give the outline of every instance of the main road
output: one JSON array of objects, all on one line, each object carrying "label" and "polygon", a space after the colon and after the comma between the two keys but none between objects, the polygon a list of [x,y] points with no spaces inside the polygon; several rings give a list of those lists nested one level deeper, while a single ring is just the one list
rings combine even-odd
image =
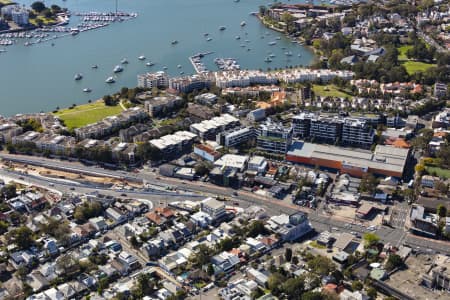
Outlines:
[{"label": "main road", "polygon": [[[185,181],[173,178],[160,177],[154,172],[147,170],[142,170],[138,173],[104,169],[94,166],[87,166],[80,163],[37,157],[0,153],[1,160],[8,161],[58,170],[102,177],[116,178],[139,183],[147,182],[151,188],[142,190],[126,191],[113,190],[107,187],[95,186],[83,184],[73,184],[69,182],[62,182],[48,178],[19,173],[5,169],[0,169],[0,176],[12,178],[17,181],[23,180],[36,185],[63,192],[71,192],[75,189],[78,193],[93,193],[100,192],[106,195],[121,197],[124,192],[136,198],[147,199],[157,206],[162,203],[168,203],[187,198],[199,200],[206,196],[217,196],[230,197],[235,190],[206,183],[193,181],[187,184]],[[325,230],[354,232],[360,234],[368,231],[366,227],[358,224],[354,224],[353,219],[346,219],[325,215],[313,210],[279,201],[271,198],[255,194],[247,191],[239,190],[239,195],[232,200],[244,208],[254,205],[262,206],[269,214],[290,213],[301,211],[308,213],[310,221],[316,230],[320,232]],[[388,242],[395,246],[405,244],[421,251],[434,251],[450,255],[450,243],[443,241],[423,238],[408,233],[403,226],[392,227],[382,226],[376,232],[384,242]],[[177,186],[177,192],[163,191],[168,186]],[[397,225],[402,225],[399,221]]]}]

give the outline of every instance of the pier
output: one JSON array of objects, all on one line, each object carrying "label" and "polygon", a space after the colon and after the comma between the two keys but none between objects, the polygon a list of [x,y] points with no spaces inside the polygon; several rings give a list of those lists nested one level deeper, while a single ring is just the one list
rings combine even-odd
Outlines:
[{"label": "pier", "polygon": [[203,57],[207,55],[213,54],[215,52],[204,52],[202,53],[198,53],[190,57],[189,56],[189,60],[193,66],[196,73],[199,73],[197,74],[208,72],[208,70],[201,60],[202,60]]}]

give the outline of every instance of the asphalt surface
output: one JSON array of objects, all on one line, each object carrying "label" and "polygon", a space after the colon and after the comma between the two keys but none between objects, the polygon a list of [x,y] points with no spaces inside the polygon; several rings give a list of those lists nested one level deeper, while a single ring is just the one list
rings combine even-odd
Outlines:
[{"label": "asphalt surface", "polygon": [[[308,213],[310,221],[318,233],[325,230],[334,231],[344,231],[362,234],[369,231],[365,226],[358,224],[353,220],[346,220],[338,219],[333,216],[324,215],[316,211],[245,191],[239,189],[237,198],[232,196],[235,190],[201,182],[188,182],[177,179],[163,177],[146,169],[136,173],[117,170],[109,170],[93,166],[87,166],[77,162],[63,161],[38,157],[15,155],[0,153],[0,158],[30,165],[39,166],[51,169],[64,170],[69,172],[117,178],[137,182],[146,182],[152,187],[148,190],[119,191],[108,188],[102,189],[98,187],[79,184],[63,183],[46,178],[38,178],[34,176],[12,172],[5,169],[0,169],[0,176],[10,177],[18,181],[22,178],[26,182],[62,192],[95,193],[99,192],[103,194],[118,197],[125,193],[129,196],[150,200],[156,207],[161,203],[168,203],[184,199],[199,200],[206,196],[224,196],[229,198],[233,204],[244,208],[254,205],[262,206],[269,214],[292,213],[296,211],[301,211]],[[404,230],[404,223],[409,210],[405,204],[399,204],[394,210],[394,227],[381,226],[374,232],[379,235],[383,242],[395,245],[406,244],[420,251],[438,252],[450,255],[450,242],[435,240],[412,235]],[[176,187],[177,192],[163,191],[167,186]]]}]

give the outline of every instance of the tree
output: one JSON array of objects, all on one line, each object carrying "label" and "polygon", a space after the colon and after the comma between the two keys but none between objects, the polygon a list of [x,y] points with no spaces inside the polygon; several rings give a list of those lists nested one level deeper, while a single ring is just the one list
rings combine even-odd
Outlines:
[{"label": "tree", "polygon": [[267,231],[264,225],[263,221],[259,220],[255,220],[249,225],[248,232],[248,236],[251,237],[255,237],[261,234],[263,235],[267,233]]},{"label": "tree", "polygon": [[205,162],[198,162],[195,166],[194,168],[195,172],[198,176],[203,176],[208,174],[212,168],[213,167],[209,164]]},{"label": "tree", "polygon": [[437,207],[437,213],[440,219],[441,218],[445,218],[447,215],[447,207],[445,205],[439,204]]},{"label": "tree", "polygon": [[290,262],[292,258],[292,249],[290,248],[286,248],[285,250],[285,254],[284,254],[286,261]]},{"label": "tree", "polygon": [[290,278],[282,284],[282,291],[287,295],[289,299],[295,299],[304,292],[305,286],[304,278],[302,277],[293,277],[295,278]]},{"label": "tree", "polygon": [[403,261],[401,257],[399,255],[395,254],[391,254],[388,259],[386,263],[386,269],[389,271],[393,270],[393,269],[401,267],[403,265]]},{"label": "tree", "polygon": [[93,217],[97,217],[103,213],[103,208],[100,202],[96,201],[86,201],[81,205],[76,207],[74,212],[74,216],[75,220],[79,223],[82,223]]},{"label": "tree", "polygon": [[365,192],[371,194],[375,193],[378,182],[377,178],[371,174],[367,174],[362,177],[359,188],[360,192]]},{"label": "tree", "polygon": [[32,2],[31,7],[32,9],[37,12],[40,13],[45,9],[46,9],[46,7],[44,3],[40,1],[37,1],[33,3]]},{"label": "tree", "polygon": [[67,245],[70,241],[70,234],[71,232],[70,228],[69,223],[66,221],[61,222],[53,218],[47,218],[47,223],[42,225],[41,225],[40,229],[43,233],[48,234],[54,237],[59,242],[64,245]]},{"label": "tree", "polygon": [[280,273],[278,272],[274,272],[276,273],[272,273],[269,277],[267,283],[268,288],[275,294],[280,290],[281,285],[285,282],[286,278]]},{"label": "tree", "polygon": [[323,275],[327,275],[334,271],[336,268],[335,264],[329,259],[326,257],[318,255],[318,256],[313,257],[312,259],[308,261],[308,267],[312,269],[314,273]]},{"label": "tree", "polygon": [[207,273],[209,277],[210,275],[210,277],[214,275],[215,271],[214,272],[214,268],[212,264],[208,264]]},{"label": "tree", "polygon": [[5,221],[0,221],[0,235],[2,235],[8,231],[9,224]]},{"label": "tree", "polygon": [[5,185],[0,191],[2,195],[5,199],[8,199],[13,198],[17,196],[16,192],[16,188],[15,184],[11,183]]},{"label": "tree", "polygon": [[370,247],[378,243],[380,239],[379,236],[373,233],[366,233],[363,235],[363,239],[366,247]]},{"label": "tree", "polygon": [[352,290],[355,291],[359,291],[363,289],[363,283],[361,281],[357,280],[356,280],[352,282]]},{"label": "tree", "polygon": [[307,291],[307,292],[302,294],[301,296],[301,300],[323,300],[325,299],[323,294],[319,292],[311,291]]},{"label": "tree", "polygon": [[21,227],[11,230],[8,234],[7,238],[8,242],[12,244],[14,243],[21,249],[27,249],[34,244],[33,233],[28,227],[22,226]]},{"label": "tree", "polygon": [[377,290],[375,288],[371,287],[369,287],[366,292],[367,292],[367,295],[372,299],[376,299],[377,297]]}]

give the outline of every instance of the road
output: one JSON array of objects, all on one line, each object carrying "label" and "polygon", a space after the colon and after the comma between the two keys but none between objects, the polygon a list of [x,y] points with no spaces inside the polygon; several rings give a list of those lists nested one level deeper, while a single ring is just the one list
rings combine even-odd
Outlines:
[{"label": "road", "polygon": [[[88,166],[75,162],[62,161],[38,157],[15,155],[0,153],[0,158],[26,164],[78,173],[95,174],[99,176],[119,178],[136,182],[148,182],[153,186],[159,187],[176,186],[179,193],[157,190],[145,191],[126,191],[126,193],[138,198],[151,200],[157,207],[161,202],[168,203],[186,198],[201,199],[205,196],[216,195],[230,197],[235,190],[201,182],[191,182],[187,183],[182,180],[172,178],[160,177],[153,172],[144,170],[138,173],[113,170],[106,170],[98,167]],[[353,232],[361,234],[369,231],[363,226],[354,224],[354,219],[345,219],[323,214],[313,210],[241,190],[239,190],[239,195],[231,200],[244,208],[254,205],[262,206],[269,214],[290,213],[301,211],[308,213],[311,223],[318,232],[335,228],[341,231]],[[380,226],[376,232],[381,238],[383,242],[394,245],[407,244],[415,248],[426,249],[450,255],[450,243],[443,241],[434,240],[412,235],[405,231],[403,226],[406,215],[406,205],[394,209],[398,215],[395,219],[394,227]],[[84,185],[75,185],[76,191],[82,193],[91,193],[100,191],[106,195],[120,197],[123,191],[117,191],[106,188],[91,187]],[[51,180],[33,177],[26,174],[20,174],[25,179],[31,183],[48,187]],[[49,188],[65,192],[71,192],[71,185],[53,181],[54,186]],[[0,172],[0,176],[19,178],[19,174],[3,169]]]}]

